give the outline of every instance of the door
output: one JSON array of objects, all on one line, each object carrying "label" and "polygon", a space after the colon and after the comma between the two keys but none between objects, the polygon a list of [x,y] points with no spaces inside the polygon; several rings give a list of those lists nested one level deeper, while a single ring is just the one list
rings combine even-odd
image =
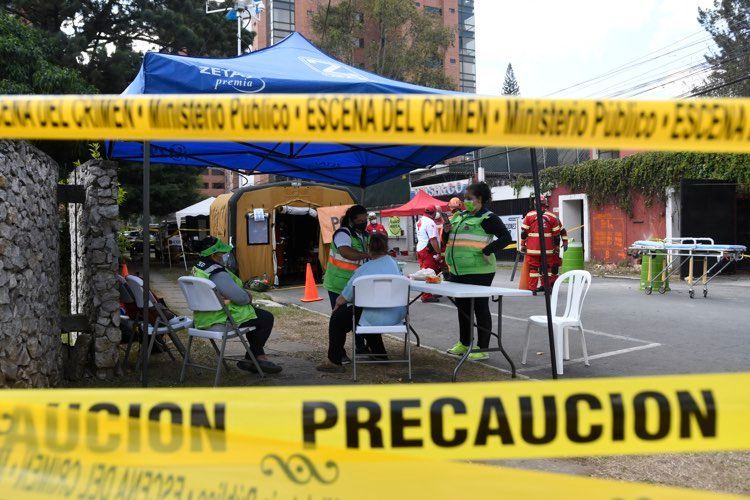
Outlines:
[{"label": "door", "polygon": [[[736,185],[725,181],[707,180],[682,180],[680,188],[680,236],[685,237],[710,237],[718,244],[735,244],[737,240]],[[732,264],[726,268],[725,273],[733,273],[736,265]],[[687,276],[687,266],[683,266],[682,277]]]}]

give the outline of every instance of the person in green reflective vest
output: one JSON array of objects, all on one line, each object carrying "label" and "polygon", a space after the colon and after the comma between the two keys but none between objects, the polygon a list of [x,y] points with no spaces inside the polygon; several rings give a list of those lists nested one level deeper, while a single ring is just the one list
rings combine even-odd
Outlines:
[{"label": "person in green reflective vest", "polygon": [[[328,292],[332,310],[335,308],[337,299],[346,286],[353,273],[369,258],[368,250],[367,217],[367,209],[361,205],[353,205],[347,209],[341,220],[341,227],[333,233],[329,256],[323,282],[323,286]],[[356,337],[356,346],[358,353],[366,352],[365,340],[360,337]],[[344,362],[348,363],[349,359],[345,357]]]},{"label": "person in green reflective vest", "polygon": [[[242,281],[226,266],[233,247],[210,235],[198,243],[199,261],[192,269],[192,276],[211,280],[216,286],[236,324],[241,327],[256,327],[246,334],[250,349],[264,373],[278,373],[282,371],[282,367],[270,361],[265,354],[264,346],[271,334],[274,323],[274,317],[270,312],[252,307],[252,294],[242,287]],[[193,318],[195,328],[199,329],[223,331],[227,318],[224,311],[205,312],[195,311]],[[257,373],[255,366],[246,354],[246,360],[242,360],[237,363],[238,368]]]},{"label": "person in green reflective vest", "polygon": [[[455,213],[451,218],[448,232],[444,231],[447,236],[446,261],[449,267],[451,281],[461,283],[484,286],[491,286],[496,270],[495,252],[503,248],[512,241],[512,237],[499,217],[489,210],[488,206],[492,199],[490,187],[484,181],[467,186],[464,202],[465,210]],[[489,298],[475,298],[474,303],[474,311],[478,328],[477,346],[481,349],[489,347],[492,320],[489,308]],[[463,355],[468,349],[470,342],[470,322],[469,318],[471,299],[457,299],[458,316],[460,339],[448,352],[455,355]],[[489,354],[477,352],[469,355],[470,360],[486,360]]]}]

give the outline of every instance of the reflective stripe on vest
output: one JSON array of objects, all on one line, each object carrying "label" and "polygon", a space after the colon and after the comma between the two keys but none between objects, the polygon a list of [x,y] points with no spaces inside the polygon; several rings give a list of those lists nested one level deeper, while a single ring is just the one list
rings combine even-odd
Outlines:
[{"label": "reflective stripe on vest", "polygon": [[333,265],[342,269],[354,271],[359,267],[359,264],[355,261],[348,260],[343,258],[340,254],[336,254],[336,259],[333,255],[329,255],[328,262]]},{"label": "reflective stripe on vest", "polygon": [[453,233],[449,239],[446,255],[446,260],[452,274],[461,275],[494,273],[496,269],[495,258],[494,254],[485,257],[482,251],[494,238],[485,232],[481,227],[482,222],[490,216],[490,211],[478,217],[466,212],[461,212],[454,215],[451,220],[453,228]]},{"label": "reflective stripe on vest", "polygon": [[[361,264],[360,261],[356,261],[345,258],[339,253],[334,240],[331,244],[327,268],[324,276],[323,285],[326,290],[339,294],[342,292],[351,276]],[[360,252],[365,252],[368,238],[366,234],[362,240],[356,233],[346,230],[349,234],[351,238],[351,248]]]}]

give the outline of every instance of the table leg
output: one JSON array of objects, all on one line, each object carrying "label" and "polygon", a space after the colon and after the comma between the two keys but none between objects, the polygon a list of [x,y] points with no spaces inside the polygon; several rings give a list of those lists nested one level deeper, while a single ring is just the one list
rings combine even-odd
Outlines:
[{"label": "table leg", "polygon": [[512,374],[512,378],[516,378],[516,368],[512,360],[508,354],[505,350],[502,344],[502,303],[503,297],[499,295],[498,300],[498,324],[497,337],[498,347],[503,355],[510,365]]},{"label": "table leg", "polygon": [[454,370],[452,378],[452,382],[456,382],[458,373],[461,367],[468,357],[474,348],[475,341],[474,332],[474,305],[475,299],[471,297],[470,301],[469,322],[469,327],[470,343],[467,352],[462,356]]}]

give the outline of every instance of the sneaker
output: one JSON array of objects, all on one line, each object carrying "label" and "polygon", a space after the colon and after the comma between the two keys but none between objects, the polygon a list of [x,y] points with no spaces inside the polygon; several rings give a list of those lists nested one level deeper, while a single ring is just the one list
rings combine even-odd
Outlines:
[{"label": "sneaker", "polygon": [[344,354],[341,359],[341,364],[344,365],[351,364],[352,362],[352,360],[347,356],[349,355]]},{"label": "sneaker", "polygon": [[488,353],[484,352],[472,352],[467,358],[471,361],[481,361],[489,359],[489,357]]},{"label": "sneaker", "polygon": [[464,345],[459,341],[454,346],[446,351],[450,354],[461,356],[468,351],[468,347]]}]

